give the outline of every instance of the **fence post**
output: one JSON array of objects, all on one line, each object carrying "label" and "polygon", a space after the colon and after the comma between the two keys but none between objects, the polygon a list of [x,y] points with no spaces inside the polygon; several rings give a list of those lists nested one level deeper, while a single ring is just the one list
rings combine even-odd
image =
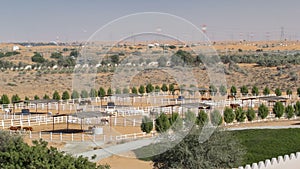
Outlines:
[{"label": "fence post", "polygon": [[134,119],[133,119],[133,124],[134,128],[136,124],[136,120]]},{"label": "fence post", "polygon": [[126,126],[126,118],[124,118],[124,126]]},{"label": "fence post", "polygon": [[94,132],[93,136],[93,140],[95,143],[96,139],[96,136]]},{"label": "fence post", "polygon": [[136,139],[136,133],[134,133],[134,139]]},{"label": "fence post", "polygon": [[22,121],[22,119],[20,119],[20,126],[22,127],[23,126]]},{"label": "fence post", "polygon": [[114,126],[116,126],[117,120],[116,116],[114,119]]},{"label": "fence post", "polygon": [[42,136],[41,132],[39,132],[39,133],[39,137],[41,140]]},{"label": "fence post", "polygon": [[84,140],[84,134],[82,132],[81,139],[82,143]]},{"label": "fence post", "polygon": [[11,126],[13,126],[13,119],[11,119]]},{"label": "fence post", "polygon": [[74,138],[74,134],[72,132],[71,136],[71,140],[73,143]]},{"label": "fence post", "polygon": [[4,120],[0,121],[2,122],[2,128],[4,129],[5,128],[4,124]]},{"label": "fence post", "polygon": [[30,140],[32,137],[32,133],[33,132],[29,131],[29,136]]},{"label": "fence post", "polygon": [[28,116],[28,126],[31,126],[30,122],[30,118]]},{"label": "fence post", "polygon": [[52,132],[50,132],[50,139],[52,142]]},{"label": "fence post", "polygon": [[62,132],[60,132],[60,141],[62,141]]}]

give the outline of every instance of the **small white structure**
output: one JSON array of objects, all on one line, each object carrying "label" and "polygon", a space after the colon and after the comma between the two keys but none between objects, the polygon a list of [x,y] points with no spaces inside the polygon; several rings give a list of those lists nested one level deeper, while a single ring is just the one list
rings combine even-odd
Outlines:
[{"label": "small white structure", "polygon": [[13,46],[13,51],[15,51],[20,50],[19,46],[15,46],[17,45]]}]

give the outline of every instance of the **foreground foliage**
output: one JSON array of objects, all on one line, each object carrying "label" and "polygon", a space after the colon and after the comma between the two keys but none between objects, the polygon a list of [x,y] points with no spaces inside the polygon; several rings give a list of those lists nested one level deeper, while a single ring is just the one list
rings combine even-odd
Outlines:
[{"label": "foreground foliage", "polygon": [[64,154],[60,152],[55,148],[51,147],[52,148],[47,148],[47,142],[41,140],[33,142],[33,146],[29,146],[28,144],[24,143],[21,137],[16,136],[12,136],[5,132],[0,132],[0,168],[7,169],[21,169],[25,168],[32,169],[54,169],[58,168],[79,169],[109,169],[110,167],[106,165],[104,166],[96,166],[96,164],[88,161],[88,159],[81,157],[75,158],[70,155]]}]

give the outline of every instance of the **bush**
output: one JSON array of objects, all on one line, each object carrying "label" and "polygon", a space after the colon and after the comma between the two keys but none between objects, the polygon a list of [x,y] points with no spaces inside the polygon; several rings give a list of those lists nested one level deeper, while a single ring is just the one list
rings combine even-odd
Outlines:
[{"label": "bush", "polygon": [[166,114],[165,113],[161,113],[159,117],[155,120],[155,130],[160,133],[167,131],[170,127],[170,123],[168,118]]},{"label": "bush", "polygon": [[66,100],[70,99],[70,95],[69,95],[68,91],[64,91],[62,95],[62,100]]},{"label": "bush", "polygon": [[297,94],[299,98],[300,96],[300,88],[297,88]]},{"label": "bush", "polygon": [[281,90],[278,88],[276,88],[275,91],[276,96],[281,96],[282,94]]},{"label": "bush", "polygon": [[11,101],[12,103],[20,101],[22,99],[16,94],[12,96]]},{"label": "bush", "polygon": [[236,96],[237,90],[238,89],[234,86],[232,86],[230,90],[230,92],[232,96]]},{"label": "bush", "polygon": [[142,85],[140,85],[139,89],[139,93],[143,95],[145,92],[145,87]]},{"label": "bush", "polygon": [[83,98],[88,98],[89,96],[87,91],[86,90],[82,90],[80,94],[80,97]]},{"label": "bush", "polygon": [[269,95],[270,93],[270,89],[267,87],[265,87],[263,91],[264,96],[265,95]]},{"label": "bush", "polygon": [[292,90],[291,89],[287,89],[286,91],[286,95],[291,96],[292,94]]},{"label": "bush", "polygon": [[255,118],[256,114],[254,109],[253,108],[249,108],[246,113],[246,114],[248,121],[253,121]]},{"label": "bush", "polygon": [[259,95],[259,91],[257,87],[258,86],[253,86],[252,90],[251,91],[252,95],[254,96],[258,96]]},{"label": "bush", "polygon": [[39,63],[44,63],[46,61],[40,53],[35,52],[31,59],[33,63],[34,62]]},{"label": "bush", "polygon": [[263,104],[261,104],[258,109],[258,116],[262,118],[260,119],[264,119],[268,116],[269,112],[269,111],[268,107]]},{"label": "bush", "polygon": [[243,85],[240,89],[241,94],[244,96],[246,96],[248,94],[248,90],[247,86]]},{"label": "bush", "polygon": [[146,93],[151,93],[152,91],[153,93],[154,87],[150,82],[148,85],[147,83],[146,89]]},{"label": "bush", "polygon": [[145,116],[144,116],[142,120],[141,126],[141,130],[144,132],[149,133],[152,131],[153,127],[153,123],[151,119],[149,117]]},{"label": "bush", "polygon": [[234,115],[233,109],[226,107],[224,111],[224,121],[227,123],[232,123],[233,122],[235,118],[235,113]]},{"label": "bush", "polygon": [[284,104],[283,106],[282,102],[276,102],[273,108],[273,113],[276,115],[274,116],[279,118],[283,116],[282,115],[284,114]]},{"label": "bush", "polygon": [[58,92],[56,90],[53,94],[52,99],[56,100],[60,100],[60,96]]},{"label": "bush", "polygon": [[221,85],[219,89],[220,94],[223,96],[225,96],[227,94],[227,90],[225,86],[223,85]]},{"label": "bush", "polygon": [[293,106],[289,105],[288,105],[285,110],[286,116],[288,119],[292,118],[294,115],[294,110]]},{"label": "bush", "polygon": [[99,98],[100,97],[104,97],[106,94],[106,92],[104,88],[102,87],[100,87],[98,93]]},{"label": "bush", "polygon": [[298,116],[300,116],[300,101],[297,101],[295,105],[294,106],[295,115]]},{"label": "bush", "polygon": [[1,104],[10,104],[10,101],[7,95],[5,94],[3,94],[1,98]]},{"label": "bush", "polygon": [[246,112],[245,114],[245,111],[240,107],[235,110],[235,114],[237,122],[244,122],[246,117],[245,116]]},{"label": "bush", "polygon": [[183,126],[183,122],[178,113],[172,113],[172,115],[169,119],[171,127],[173,131],[177,131],[181,130]]},{"label": "bush", "polygon": [[213,110],[210,114],[210,119],[213,126],[218,126],[222,124],[223,120],[223,119],[219,111],[215,109],[216,110]]},{"label": "bush", "polygon": [[210,85],[209,88],[209,92],[211,96],[215,96],[217,92],[217,88],[213,85]]},{"label": "bush", "polygon": [[168,90],[168,88],[166,84],[163,84],[161,88],[161,89],[163,92],[167,92]]},{"label": "bush", "polygon": [[136,87],[132,87],[131,92],[134,94],[138,94],[137,88]]},{"label": "bush", "polygon": [[208,121],[208,116],[204,110],[200,110],[197,117],[196,122],[197,125],[201,125],[201,126],[205,125]]},{"label": "bush", "polygon": [[79,97],[79,93],[75,90],[73,90],[71,95],[71,99],[78,99]]}]

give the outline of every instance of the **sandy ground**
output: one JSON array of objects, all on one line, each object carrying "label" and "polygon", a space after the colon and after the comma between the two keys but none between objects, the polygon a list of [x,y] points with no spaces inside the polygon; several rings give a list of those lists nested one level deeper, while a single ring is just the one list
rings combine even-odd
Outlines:
[{"label": "sandy ground", "polygon": [[111,167],[111,169],[152,169],[152,162],[150,161],[146,161],[138,160],[135,156],[133,152],[129,152],[125,154],[125,157],[121,156],[117,156],[115,155],[108,158],[106,158],[97,162],[97,164],[109,164]]}]

